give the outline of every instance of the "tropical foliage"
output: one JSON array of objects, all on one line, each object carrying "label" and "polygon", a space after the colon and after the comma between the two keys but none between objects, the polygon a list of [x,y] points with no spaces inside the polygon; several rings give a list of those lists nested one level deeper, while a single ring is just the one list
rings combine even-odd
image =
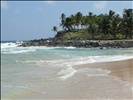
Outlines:
[{"label": "tropical foliage", "polygon": [[[72,34],[79,34],[75,36],[82,37],[92,39],[118,39],[129,38],[133,38],[133,9],[124,9],[123,12],[122,16],[121,16],[112,10],[110,10],[106,15],[106,13],[104,14],[96,15],[91,12],[88,13],[88,15],[84,15],[80,12],[78,12],[75,14],[73,14],[68,17],[63,13],[61,15],[61,21],[60,25],[63,29],[65,31],[62,31],[62,32],[67,33],[69,33],[69,38],[71,38]],[[61,33],[59,30],[58,35],[58,37],[60,33]],[[55,31],[57,31],[56,29]]]},{"label": "tropical foliage", "polygon": [[55,26],[54,25],[52,31],[54,31],[54,35],[55,37],[55,32],[57,32],[57,27]]}]

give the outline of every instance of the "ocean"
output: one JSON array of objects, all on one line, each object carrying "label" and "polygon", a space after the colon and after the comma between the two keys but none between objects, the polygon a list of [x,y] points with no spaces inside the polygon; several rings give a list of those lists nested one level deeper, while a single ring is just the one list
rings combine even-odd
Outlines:
[{"label": "ocean", "polygon": [[[133,48],[113,49],[86,48],[64,47],[34,47],[17,47],[16,42],[16,41],[2,41],[1,44],[1,97],[3,100],[6,99],[17,99],[17,100],[22,98],[25,99],[33,99],[37,98],[39,99],[44,98],[48,98],[52,99],[57,98],[65,98],[76,99],[73,97],[81,98],[79,97],[83,98],[87,96],[90,92],[86,92],[84,89],[85,89],[84,82],[87,81],[89,85],[89,89],[94,92],[95,89],[96,91],[96,87],[101,88],[99,87],[103,88],[104,86],[102,87],[103,82],[108,84],[109,83],[110,83],[109,79],[111,80],[112,79],[115,85],[111,85],[112,87],[117,88],[118,88],[120,84],[115,84],[114,79],[116,79],[117,78],[109,77],[108,74],[111,73],[109,70],[105,70],[93,68],[83,68],[77,69],[75,66],[89,63],[108,62],[123,60],[133,58]],[[109,91],[104,91],[99,94],[99,97],[104,98],[103,93]],[[83,90],[86,94],[83,96],[80,89],[83,89]],[[90,98],[97,98],[97,95],[91,95]],[[97,78],[101,78],[100,83],[96,82]],[[32,94],[35,96],[27,96],[30,95]],[[74,91],[77,91],[76,95]],[[20,42],[18,41],[17,41],[18,44]],[[104,78],[100,77],[104,76]],[[75,96],[71,96],[71,95],[75,95]],[[122,92],[125,93],[126,91]]]}]

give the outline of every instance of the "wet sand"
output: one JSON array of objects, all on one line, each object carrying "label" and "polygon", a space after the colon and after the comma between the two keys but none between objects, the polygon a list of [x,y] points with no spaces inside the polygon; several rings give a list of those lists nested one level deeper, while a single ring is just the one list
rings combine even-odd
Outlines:
[{"label": "wet sand", "polygon": [[95,63],[88,64],[78,65],[77,68],[82,68],[80,67],[84,68],[82,67],[87,68],[99,68],[104,70],[108,70],[112,72],[108,75],[115,76],[119,77],[121,80],[122,80],[126,82],[127,82],[132,85],[133,88],[133,59],[129,59],[127,60],[115,61],[109,62]]},{"label": "wet sand", "polygon": [[[128,88],[126,93],[128,93],[125,95],[129,95],[130,97],[128,98],[122,98],[124,97],[125,97],[123,93],[123,95],[122,94],[120,90],[124,90],[124,88],[120,86],[119,88],[122,88],[119,90],[120,95],[118,98],[117,99],[112,97],[111,99],[116,100],[120,99],[121,100],[121,99],[124,100],[122,99],[127,100],[133,100],[133,59],[129,59],[127,60],[116,61],[108,62],[97,63],[85,64],[76,66],[77,69],[84,68],[96,68],[104,70],[107,70],[112,71],[106,76],[112,76],[117,78],[117,76],[119,80],[123,82],[121,83],[125,83],[128,84],[129,87]],[[119,98],[121,95],[123,97],[121,98]]]}]

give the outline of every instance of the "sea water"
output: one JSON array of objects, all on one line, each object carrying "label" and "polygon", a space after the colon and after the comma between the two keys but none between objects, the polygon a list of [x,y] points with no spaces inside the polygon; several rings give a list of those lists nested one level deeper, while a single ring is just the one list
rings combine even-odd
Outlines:
[{"label": "sea water", "polygon": [[[18,43],[22,43],[22,41],[16,43],[16,41],[5,41],[1,42],[1,93],[2,99],[22,99],[20,98],[27,99],[40,99],[44,98],[57,99],[64,99],[68,98],[72,99],[79,98],[100,98],[104,99],[115,98],[121,98],[120,94],[116,95],[114,95],[113,91],[119,91],[119,87],[127,86],[122,82],[118,82],[117,78],[115,77],[108,76],[109,73],[112,73],[108,70],[104,70],[95,68],[83,68],[77,69],[74,66],[82,64],[102,62],[106,62],[123,60],[133,58],[133,48],[115,49],[108,49],[90,48],[92,49],[86,48],[64,47],[47,47],[43,46],[25,47],[18,47],[17,45]],[[121,94],[125,94],[127,92],[125,87],[121,89],[123,89]],[[129,97],[129,95],[127,95],[123,98]],[[104,90],[103,93],[99,91]],[[98,94],[92,92],[96,92],[96,90]],[[111,82],[113,84],[108,84]]]}]

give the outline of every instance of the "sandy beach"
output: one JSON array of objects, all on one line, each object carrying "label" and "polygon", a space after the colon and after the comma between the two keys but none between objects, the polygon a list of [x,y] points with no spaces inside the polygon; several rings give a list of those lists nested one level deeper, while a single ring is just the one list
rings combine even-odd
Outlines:
[{"label": "sandy beach", "polygon": [[46,2],[39,1],[35,2],[31,1],[17,2],[10,2],[7,0],[2,0],[1,5],[2,16],[1,47],[1,100],[133,100],[133,20],[133,11],[132,2],[120,1],[115,2],[106,0],[107,1],[86,1],[68,2],[70,1],[60,2],[54,0]]},{"label": "sandy beach", "polygon": [[[124,84],[124,81],[127,85],[128,83],[129,92],[128,90],[127,95],[131,96],[128,98],[115,98],[115,94],[113,99],[113,96],[112,98],[113,100],[124,99],[128,100],[132,100],[133,98],[133,59],[129,59],[127,60],[116,61],[108,62],[97,63],[85,64],[76,66],[76,68],[96,68],[104,70],[108,70],[111,71],[108,75],[108,76],[112,76],[118,78],[118,80],[122,81]],[[120,94],[118,94],[122,96],[120,92],[122,91],[119,91]],[[101,99],[100,97],[99,99]]]},{"label": "sandy beach", "polygon": [[33,98],[37,100],[39,99],[62,100],[68,99],[75,100],[98,100],[105,100],[109,99],[114,100],[132,100],[133,96],[131,95],[133,94],[132,91],[133,86],[132,82],[133,70],[133,59],[127,59],[129,60],[125,60],[109,62],[96,63],[86,64],[75,66],[73,67],[78,70],[82,69],[93,68],[112,71],[107,75],[95,76],[95,75],[90,77],[85,75],[89,72],[85,73],[86,72],[82,73],[78,72],[74,74],[75,75],[71,77],[66,80],[62,81],[59,81],[59,79],[55,79],[57,80],[57,83],[51,83],[55,86],[49,89],[45,88],[44,87],[45,92],[46,90],[47,92],[43,94],[36,92],[30,91],[26,94],[19,97],[17,98],[26,99],[33,99]]},{"label": "sandy beach", "polygon": [[132,88],[133,88],[133,84],[132,84],[133,82],[133,59],[130,59],[126,60],[116,61],[108,62],[96,63],[88,64],[78,65],[77,68],[82,68],[80,67],[89,68],[99,68],[104,70],[108,70],[111,71],[110,75],[112,76],[116,76],[120,78],[122,80],[126,82],[127,82],[132,85]]}]

